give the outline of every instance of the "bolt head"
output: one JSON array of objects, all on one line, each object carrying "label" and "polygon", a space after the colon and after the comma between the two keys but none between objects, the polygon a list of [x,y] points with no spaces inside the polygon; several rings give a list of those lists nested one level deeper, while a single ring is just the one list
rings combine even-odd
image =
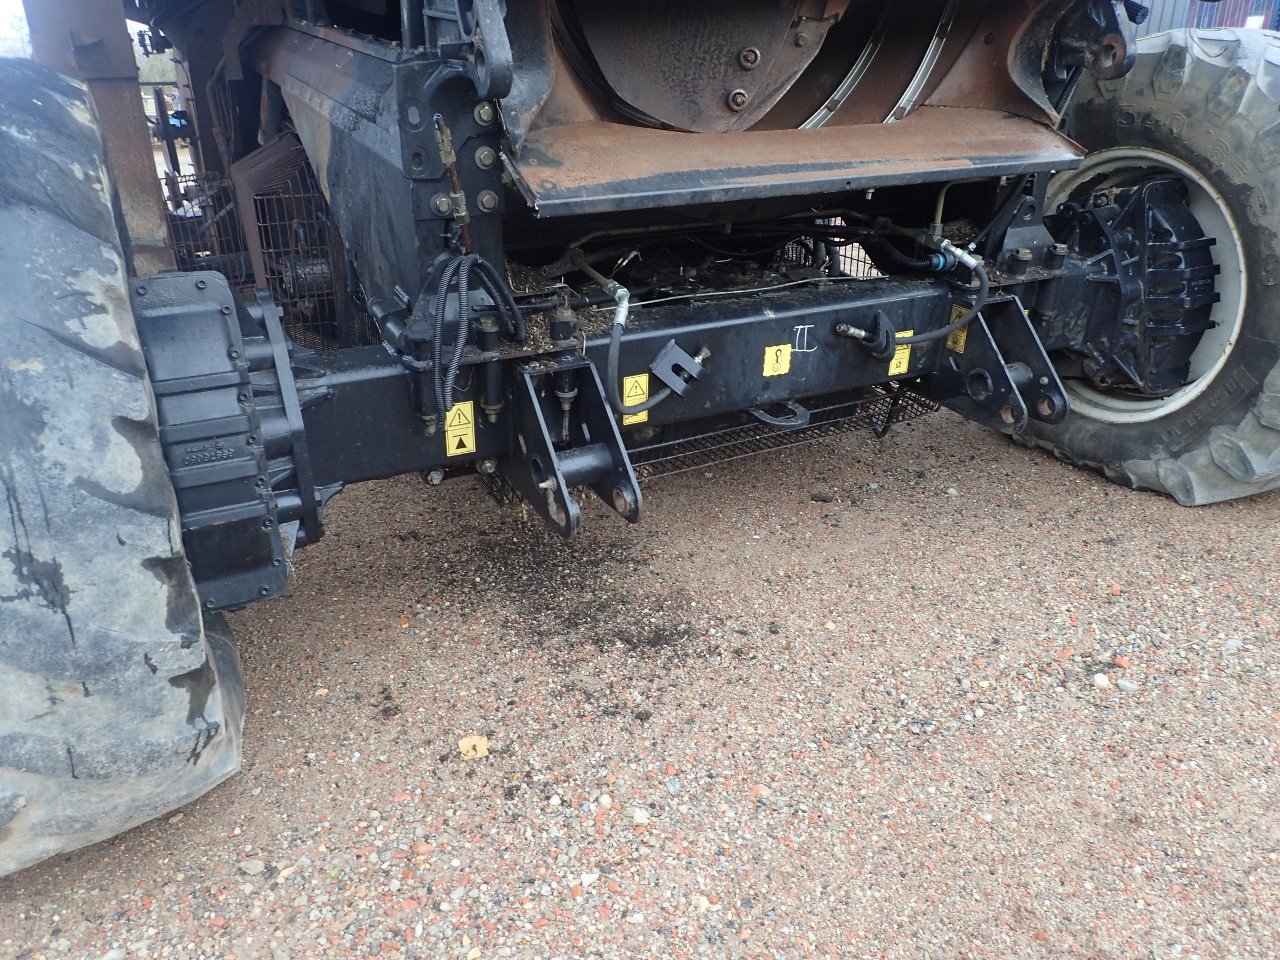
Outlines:
[{"label": "bolt head", "polygon": [[480,210],[484,212],[492,212],[498,209],[499,203],[499,199],[496,193],[490,190],[485,190],[480,193],[477,198],[477,203]]},{"label": "bolt head", "polygon": [[489,126],[496,120],[496,111],[492,103],[486,101],[479,104],[475,107],[474,114],[475,119],[480,125]]},{"label": "bolt head", "polygon": [[497,158],[496,150],[489,146],[483,146],[478,148],[475,154],[475,161],[477,166],[481,169],[487,170],[492,168],[496,164]]},{"label": "bolt head", "polygon": [[737,112],[744,110],[748,105],[750,98],[746,91],[741,89],[737,89],[729,93],[727,97],[727,104],[730,110]]},{"label": "bolt head", "polygon": [[443,194],[439,194],[432,198],[431,204],[434,211],[441,216],[446,216],[452,212],[453,206],[451,199],[447,196]]},{"label": "bolt head", "polygon": [[740,52],[739,57],[739,62],[742,68],[748,70],[753,70],[761,63],[761,55],[759,50],[754,47],[747,47]]}]

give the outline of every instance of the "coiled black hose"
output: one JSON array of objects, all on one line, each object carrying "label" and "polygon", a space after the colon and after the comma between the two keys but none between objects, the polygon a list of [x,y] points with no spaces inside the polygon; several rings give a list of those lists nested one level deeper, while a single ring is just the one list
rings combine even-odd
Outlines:
[{"label": "coiled black hose", "polygon": [[[524,342],[528,336],[524,314],[508,285],[491,263],[476,253],[458,255],[444,266],[438,285],[433,314],[431,361],[433,370],[432,383],[438,411],[442,418],[448,412],[471,328],[470,292],[473,275],[480,287],[495,303],[507,336],[517,342]],[[457,284],[458,322],[452,348],[446,356],[445,339],[446,314],[450,291]]]}]

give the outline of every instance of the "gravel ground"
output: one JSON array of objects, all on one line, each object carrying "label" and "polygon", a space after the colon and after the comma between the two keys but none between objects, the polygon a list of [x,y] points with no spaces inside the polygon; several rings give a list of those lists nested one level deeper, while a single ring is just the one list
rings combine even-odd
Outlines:
[{"label": "gravel ground", "polygon": [[[15,957],[565,957],[1273,958],[1280,954],[1280,819],[1276,818],[1280,603],[1276,587],[1280,496],[1190,511],[1058,464],[944,414],[876,439],[866,434],[658,481],[647,487],[647,520],[631,528],[591,505],[580,544],[566,548],[516,511],[499,512],[467,483],[431,491],[408,477],[347,492],[331,507],[331,537],[300,557],[292,595],[235,616],[251,697],[244,773],[177,815],[0,882],[0,955]],[[464,759],[458,741],[486,736],[487,756]]]}]

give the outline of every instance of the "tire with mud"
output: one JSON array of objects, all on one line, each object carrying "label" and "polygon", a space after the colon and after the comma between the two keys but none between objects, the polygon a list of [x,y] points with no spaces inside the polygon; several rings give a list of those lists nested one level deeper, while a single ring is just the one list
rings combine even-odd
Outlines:
[{"label": "tire with mud", "polygon": [[1187,183],[1193,213],[1216,243],[1212,253],[1221,270],[1217,282],[1221,301],[1213,309],[1214,329],[1204,334],[1193,356],[1189,383],[1168,398],[1147,400],[1096,390],[1078,381],[1068,383],[1073,411],[1057,426],[1034,422],[1023,439],[1076,464],[1093,467],[1123,485],[1166,492],[1185,505],[1209,504],[1280,487],[1280,197],[1280,35],[1250,30],[1177,31],[1143,38],[1132,72],[1116,82],[1083,79],[1070,112],[1069,133],[1090,151],[1082,170],[1059,175],[1050,185],[1050,209],[1065,198],[1151,173],[1180,175]]},{"label": "tire with mud", "polygon": [[237,654],[223,623],[202,624],[197,593],[182,549],[175,497],[159,443],[155,407],[131,310],[108,177],[89,97],[82,86],[28,61],[0,60],[0,486],[5,501],[0,513],[0,875],[58,853],[98,841],[188,802],[239,769],[243,697]]}]

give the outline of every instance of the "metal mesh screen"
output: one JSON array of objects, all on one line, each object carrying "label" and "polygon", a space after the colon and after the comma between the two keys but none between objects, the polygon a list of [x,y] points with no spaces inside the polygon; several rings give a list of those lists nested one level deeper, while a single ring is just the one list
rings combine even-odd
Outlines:
[{"label": "metal mesh screen", "polygon": [[[811,408],[809,425],[799,430],[781,431],[760,423],[749,423],[640,446],[629,446],[629,452],[638,480],[645,482],[669,475],[821,440],[858,429],[869,429],[881,435],[893,425],[928,415],[938,409],[938,405],[901,385],[870,388],[865,396]],[[477,478],[490,497],[501,507],[519,502],[519,495],[500,473],[478,474]]]},{"label": "metal mesh screen", "polygon": [[372,342],[364,311],[347,270],[341,239],[323,196],[308,166],[297,170],[285,185],[253,197],[254,226],[261,244],[266,285],[285,312],[285,327],[295,342],[314,349],[327,350]]},{"label": "metal mesh screen", "polygon": [[169,208],[169,237],[178,268],[185,271],[211,270],[223,273],[234,288],[252,284],[252,271],[246,249],[245,238],[230,182],[224,178],[207,174],[176,175],[168,173],[161,178]]},{"label": "metal mesh screen", "polygon": [[901,387],[873,388],[865,397],[811,409],[809,426],[795,431],[781,431],[759,423],[755,423],[631,449],[631,456],[638,478],[645,480],[810,442],[855,429],[871,429],[880,434],[892,425],[925,415],[937,409],[935,404]]},{"label": "metal mesh screen", "polygon": [[[884,276],[875,266],[866,251],[858,243],[829,248],[835,254],[835,262],[840,272],[847,276],[862,279],[867,279]],[[783,249],[782,256],[784,262],[798,264],[812,264],[816,258],[812,241],[790,243]],[[819,221],[821,225],[831,227],[845,227],[844,220],[836,218]]]},{"label": "metal mesh screen", "polygon": [[838,263],[842,271],[849,276],[865,279],[879,277],[883,275],[874,265],[865,250],[860,245],[855,244],[840,248],[838,252]]}]

